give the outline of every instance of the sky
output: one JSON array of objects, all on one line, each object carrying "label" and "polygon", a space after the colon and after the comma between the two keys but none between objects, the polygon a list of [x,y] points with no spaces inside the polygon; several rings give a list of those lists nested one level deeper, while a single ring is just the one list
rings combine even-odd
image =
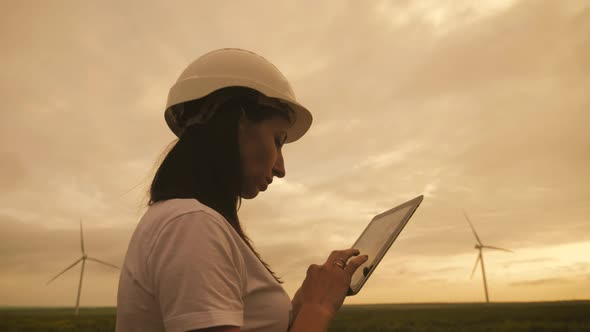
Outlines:
[{"label": "sky", "polygon": [[[541,301],[590,299],[590,76],[590,4],[586,1],[408,1],[215,1],[33,1],[3,2],[0,17],[2,119],[0,131],[0,306],[66,306],[75,305],[80,265],[46,286],[46,282],[80,257],[79,223],[82,219],[88,255],[121,266],[133,230],[146,209],[146,192],[160,157],[175,137],[164,122],[163,113],[169,88],[188,64],[207,51],[233,46],[254,51],[274,63],[291,82],[298,100],[314,114],[312,127],[302,139],[284,147],[286,174],[253,200],[244,200],[238,216],[261,256],[284,281],[284,289],[292,296],[305,278],[308,265],[323,263],[332,250],[350,248],[373,216],[423,193],[424,201],[359,294],[346,299],[345,303],[484,302],[481,270],[469,278],[477,256],[476,241],[462,212],[467,213],[484,244],[511,249],[515,252],[484,251],[491,301]],[[87,261],[80,305],[85,306],[115,306],[119,271]]]}]

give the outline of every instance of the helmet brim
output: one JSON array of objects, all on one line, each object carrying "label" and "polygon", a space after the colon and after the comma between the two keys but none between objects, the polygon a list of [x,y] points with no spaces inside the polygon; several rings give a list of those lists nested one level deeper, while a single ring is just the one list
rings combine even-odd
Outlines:
[{"label": "helmet brim", "polygon": [[176,83],[170,91],[168,97],[165,113],[165,121],[173,133],[179,138],[182,133],[182,129],[176,120],[173,110],[173,106],[188,101],[202,98],[217,90],[230,86],[234,86],[250,88],[258,91],[267,97],[276,98],[288,104],[295,113],[295,120],[287,131],[287,137],[284,143],[289,143],[299,140],[309,129],[313,120],[312,116],[308,109],[303,106],[293,99],[289,97],[290,93],[278,91],[268,86],[252,80],[244,78],[228,77],[205,77],[201,76],[184,79]]}]

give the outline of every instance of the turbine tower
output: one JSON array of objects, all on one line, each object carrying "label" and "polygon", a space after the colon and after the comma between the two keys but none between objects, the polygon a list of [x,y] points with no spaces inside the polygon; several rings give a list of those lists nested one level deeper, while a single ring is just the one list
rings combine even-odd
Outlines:
[{"label": "turbine tower", "polygon": [[477,241],[475,247],[479,252],[473,269],[471,275],[472,279],[478,264],[480,262],[483,278],[484,287],[486,299],[486,303],[490,303],[489,299],[488,290],[483,257],[483,248],[490,249],[499,250],[509,252],[513,252],[513,251],[506,249],[493,246],[484,245],[477,234],[472,223],[471,222],[465,211],[463,211],[465,217],[468,222],[475,237]]},{"label": "turbine tower", "polygon": [[80,262],[82,262],[79,284],[76,303],[75,314],[78,315],[79,313],[79,304],[81,292],[84,270],[86,260],[90,260],[113,268],[119,269],[119,267],[115,265],[90,257],[86,254],[84,245],[82,225],[82,221],[80,218],[80,228],[81,246],[82,256],[76,261],[47,282],[47,285],[64,273],[75,266]]}]

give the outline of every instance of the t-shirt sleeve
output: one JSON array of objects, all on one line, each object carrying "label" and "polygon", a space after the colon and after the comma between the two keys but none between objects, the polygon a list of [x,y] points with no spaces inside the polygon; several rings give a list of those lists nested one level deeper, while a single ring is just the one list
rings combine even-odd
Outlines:
[{"label": "t-shirt sleeve", "polygon": [[160,233],[148,257],[147,266],[153,282],[155,296],[160,308],[166,331],[171,332],[181,332],[208,327],[224,325],[243,326],[242,278],[240,261],[237,249],[229,231],[210,215],[202,211],[196,211],[179,216],[169,222]]}]

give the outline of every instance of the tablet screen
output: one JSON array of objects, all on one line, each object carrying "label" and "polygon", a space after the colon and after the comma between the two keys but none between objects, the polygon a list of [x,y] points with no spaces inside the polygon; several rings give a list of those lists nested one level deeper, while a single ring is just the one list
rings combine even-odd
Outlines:
[{"label": "tablet screen", "polygon": [[374,217],[365,230],[352,247],[358,249],[362,255],[368,255],[369,259],[354,272],[351,281],[351,291],[355,293],[358,292],[359,288],[364,282],[364,280],[376,266],[389,247],[388,242],[392,243],[401,231],[411,215],[421,200],[419,196],[420,200],[415,202],[408,202]]}]

